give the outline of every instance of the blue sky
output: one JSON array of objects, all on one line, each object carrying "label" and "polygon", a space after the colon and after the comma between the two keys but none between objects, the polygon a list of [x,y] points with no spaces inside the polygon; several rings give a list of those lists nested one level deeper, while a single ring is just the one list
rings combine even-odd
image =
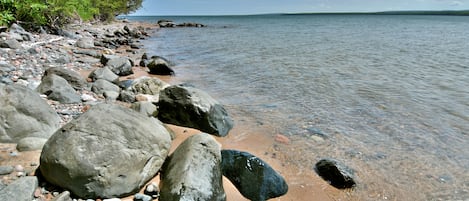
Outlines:
[{"label": "blue sky", "polygon": [[220,15],[243,14],[280,13],[311,12],[365,12],[397,10],[469,10],[469,0],[144,0],[142,8],[132,15]]}]

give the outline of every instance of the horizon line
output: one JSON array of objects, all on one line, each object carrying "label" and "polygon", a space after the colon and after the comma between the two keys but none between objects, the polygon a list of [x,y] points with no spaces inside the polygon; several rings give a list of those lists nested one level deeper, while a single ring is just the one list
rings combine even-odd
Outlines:
[{"label": "horizon line", "polygon": [[192,16],[197,17],[207,17],[214,16],[212,17],[223,16],[251,16],[274,15],[322,15],[320,14],[329,15],[334,14],[338,15],[355,14],[359,15],[360,14],[378,14],[401,15],[460,15],[462,16],[469,15],[469,8],[464,10],[398,10],[376,11],[332,11],[306,12],[287,12],[281,13],[256,13],[248,14],[250,13],[242,14],[194,14],[172,15],[146,14],[138,15],[129,14],[125,15],[120,15],[118,16],[139,17],[147,17],[170,16],[178,16],[182,17],[186,16],[188,17]]}]

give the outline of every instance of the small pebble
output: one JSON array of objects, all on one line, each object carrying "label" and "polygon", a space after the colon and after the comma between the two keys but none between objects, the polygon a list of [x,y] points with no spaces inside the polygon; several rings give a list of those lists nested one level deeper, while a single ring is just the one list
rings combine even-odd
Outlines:
[{"label": "small pebble", "polygon": [[10,156],[14,157],[18,156],[18,152],[10,152]]},{"label": "small pebble", "polygon": [[24,172],[17,172],[16,176],[18,177],[22,177],[26,175],[25,174]]},{"label": "small pebble", "polygon": [[15,167],[15,171],[18,172],[23,172],[24,171],[24,167],[21,165],[16,165]]},{"label": "small pebble", "polygon": [[143,194],[138,193],[134,195],[134,201],[151,201],[153,200],[151,196]]}]

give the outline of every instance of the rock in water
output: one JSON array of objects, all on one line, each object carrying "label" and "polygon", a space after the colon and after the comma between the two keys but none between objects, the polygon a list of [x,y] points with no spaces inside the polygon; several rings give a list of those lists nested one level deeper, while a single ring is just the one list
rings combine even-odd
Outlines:
[{"label": "rock in water", "polygon": [[171,141],[170,134],[162,124],[157,119],[144,116],[128,108],[116,105],[100,104],[93,107],[83,114],[60,129],[48,140],[44,146],[40,160],[40,170],[45,179],[51,183],[71,191],[74,194],[82,198],[109,198],[127,196],[135,193],[149,180],[157,174],[168,153]]},{"label": "rock in water", "polygon": [[126,76],[132,74],[133,74],[132,66],[133,66],[129,58],[123,57],[119,57],[117,58],[113,58],[107,61],[106,63],[106,67],[108,67],[111,71],[120,76]]},{"label": "rock in water", "polygon": [[160,75],[175,75],[175,74],[174,70],[170,68],[170,63],[166,59],[159,57],[152,57],[152,59],[146,65],[144,61],[144,63],[149,70],[150,75],[151,74]]},{"label": "rock in water", "polygon": [[222,184],[222,176],[220,164],[221,160],[220,146],[211,135],[203,133],[192,136],[182,143],[168,159],[163,167],[161,175],[161,191],[160,200],[169,201],[198,200],[223,201],[227,199]]},{"label": "rock in water", "polygon": [[16,181],[0,190],[0,200],[5,201],[29,201],[33,200],[33,195],[35,190],[38,186],[38,181],[37,177],[33,177],[29,176],[27,177],[23,177],[17,180]]},{"label": "rock in water", "polygon": [[222,167],[223,175],[229,179],[240,192],[245,197],[253,201],[262,201],[281,196],[287,193],[288,190],[288,186],[284,178],[266,163],[259,158],[249,153],[235,150],[222,150]]},{"label": "rock in water", "polygon": [[339,189],[350,188],[354,187],[356,184],[354,177],[354,173],[353,170],[342,163],[334,159],[323,159],[316,163],[315,168],[316,172],[324,179],[327,181],[329,181],[331,185]]},{"label": "rock in water", "polygon": [[60,118],[54,110],[35,92],[28,88],[17,85],[5,85],[0,83],[0,142],[17,142],[26,137],[31,137],[48,138],[60,127]]},{"label": "rock in water", "polygon": [[170,86],[161,91],[158,104],[159,108],[158,117],[162,122],[198,129],[204,132],[218,136],[226,136],[233,126],[233,120],[228,115],[224,107],[206,93],[198,89],[184,86]]}]

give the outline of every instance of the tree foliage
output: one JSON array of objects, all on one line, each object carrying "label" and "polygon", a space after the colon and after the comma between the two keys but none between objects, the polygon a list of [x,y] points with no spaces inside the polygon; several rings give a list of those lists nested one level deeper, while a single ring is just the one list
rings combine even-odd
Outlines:
[{"label": "tree foliage", "polygon": [[97,20],[106,21],[114,19],[114,17],[120,14],[128,14],[140,8],[143,0],[0,0],[0,25],[7,25],[15,21],[20,21],[38,25],[61,26],[68,23],[72,20]]}]

